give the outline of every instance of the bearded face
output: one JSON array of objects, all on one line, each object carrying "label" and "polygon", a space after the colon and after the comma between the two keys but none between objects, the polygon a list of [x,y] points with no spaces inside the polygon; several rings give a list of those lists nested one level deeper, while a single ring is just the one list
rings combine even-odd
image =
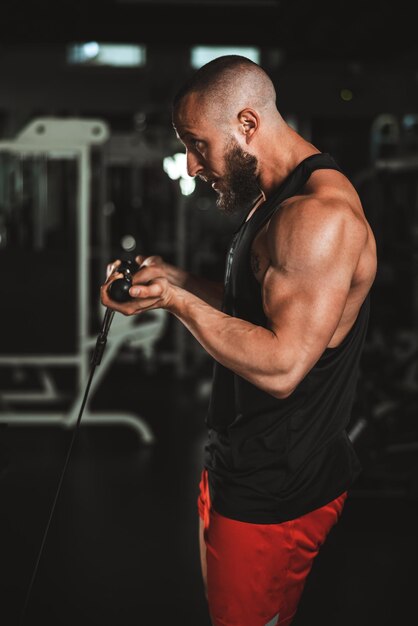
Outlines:
[{"label": "bearded face", "polygon": [[224,156],[225,168],[223,177],[217,181],[214,188],[218,195],[216,203],[217,207],[223,212],[230,215],[237,213],[245,209],[248,209],[260,194],[260,190],[257,179],[257,170],[258,162],[256,157],[245,152],[242,149],[235,139],[231,139],[228,144]]}]

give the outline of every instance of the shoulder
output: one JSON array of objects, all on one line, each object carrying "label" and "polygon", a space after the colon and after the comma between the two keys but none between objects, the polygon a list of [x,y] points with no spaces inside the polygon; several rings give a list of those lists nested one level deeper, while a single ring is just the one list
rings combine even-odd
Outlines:
[{"label": "shoulder", "polygon": [[293,257],[307,260],[311,257],[316,257],[343,252],[341,248],[355,256],[359,254],[367,239],[368,234],[366,222],[359,198],[350,184],[341,186],[336,185],[332,182],[308,189],[306,193],[291,198],[283,202],[273,215],[268,225],[266,232],[267,243],[272,260],[277,256],[282,259]]}]

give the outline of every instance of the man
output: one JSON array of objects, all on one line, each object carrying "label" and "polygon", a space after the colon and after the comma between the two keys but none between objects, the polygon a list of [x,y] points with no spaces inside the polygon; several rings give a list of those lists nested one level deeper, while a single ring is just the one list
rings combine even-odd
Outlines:
[{"label": "man", "polygon": [[103,304],[130,316],[159,306],[169,311],[183,323],[215,361],[212,393],[207,418],[208,433],[199,496],[201,563],[213,626],[287,626],[292,622],[307,577],[319,548],[340,516],[348,490],[360,471],[360,464],[346,432],[355,392],[359,362],[367,328],[370,293],[376,271],[376,246],[357,193],[330,155],[322,153],[288,126],[277,109],[274,84],[262,68],[241,56],[224,56],[202,66],[180,90],[173,103],[173,126],[186,149],[188,172],[210,183],[217,194],[217,207],[226,212],[243,211],[243,221],[233,236],[226,264],[224,285],[214,284],[165,263],[160,256],[137,257],[141,267],[130,290],[132,301],[120,305],[108,299],[107,286],[119,276],[115,262],[101,291]]}]

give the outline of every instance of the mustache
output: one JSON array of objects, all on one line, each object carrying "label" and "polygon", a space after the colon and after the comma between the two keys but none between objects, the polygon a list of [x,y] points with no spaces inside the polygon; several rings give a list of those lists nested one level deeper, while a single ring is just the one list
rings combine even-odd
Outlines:
[{"label": "mustache", "polygon": [[199,179],[206,183],[210,183],[216,180],[217,179],[212,177],[208,174],[204,174],[200,173],[197,175]]}]

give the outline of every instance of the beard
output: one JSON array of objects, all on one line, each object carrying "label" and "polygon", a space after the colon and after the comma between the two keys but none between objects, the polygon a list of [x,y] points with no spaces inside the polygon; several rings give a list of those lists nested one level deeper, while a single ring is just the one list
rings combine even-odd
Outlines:
[{"label": "beard", "polygon": [[225,173],[220,183],[217,191],[218,195],[216,202],[216,206],[225,214],[232,215],[249,208],[260,194],[257,176],[258,161],[256,157],[245,152],[242,149],[235,140],[231,140],[227,149],[224,155],[225,163]]}]

